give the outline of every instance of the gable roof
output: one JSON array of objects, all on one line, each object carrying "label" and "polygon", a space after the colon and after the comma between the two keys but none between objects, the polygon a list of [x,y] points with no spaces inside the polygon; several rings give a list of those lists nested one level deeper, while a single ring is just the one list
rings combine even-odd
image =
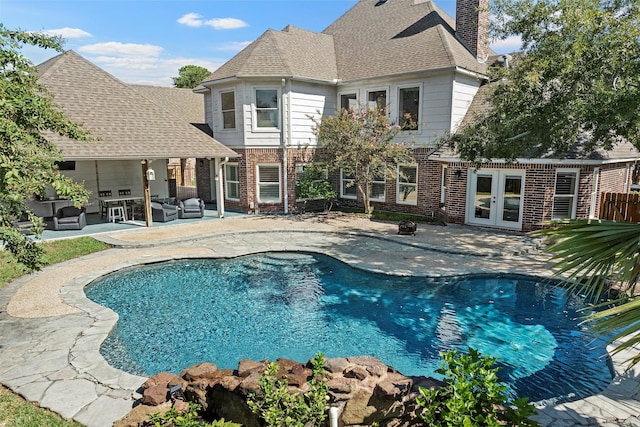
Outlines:
[{"label": "gable roof", "polygon": [[61,150],[65,159],[73,160],[92,159],[142,159],[206,157],[237,157],[236,153],[178,116],[140,94],[136,89],[122,82],[71,50],[38,65],[39,81],[53,97],[54,103],[74,122],[82,125],[98,141],[90,142],[76,141],[51,133],[46,136]]},{"label": "gable roof", "polygon": [[265,77],[299,77],[323,81],[334,81],[337,77],[337,68],[335,62],[335,54],[332,37],[291,26],[286,26],[282,31],[268,30],[257,39],[210,75],[205,81],[219,80],[230,78]]},{"label": "gable roof", "polygon": [[333,82],[339,80],[345,81],[397,75],[457,67],[480,73],[486,72],[486,64],[479,63],[474,56],[455,35],[455,21],[440,9],[430,0],[390,0],[376,7],[380,0],[361,0],[320,34],[290,26],[280,31],[268,30],[252,43],[206,78],[204,83],[232,78],[261,77],[295,77]]},{"label": "gable roof", "polygon": [[453,67],[461,67],[471,71],[482,73],[486,71],[486,65],[479,63],[473,55],[455,35],[455,21],[439,8],[430,0],[390,0],[381,4],[380,0],[361,0],[322,32],[334,36],[339,78],[345,80],[350,80],[441,69]]}]

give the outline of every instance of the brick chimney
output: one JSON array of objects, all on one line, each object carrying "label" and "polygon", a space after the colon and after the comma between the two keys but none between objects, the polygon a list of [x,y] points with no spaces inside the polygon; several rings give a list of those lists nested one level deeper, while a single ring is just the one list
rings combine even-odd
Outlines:
[{"label": "brick chimney", "polygon": [[489,10],[490,0],[457,0],[456,5],[456,32],[459,38],[472,53],[481,61],[486,59],[489,53],[489,19],[490,15]]}]

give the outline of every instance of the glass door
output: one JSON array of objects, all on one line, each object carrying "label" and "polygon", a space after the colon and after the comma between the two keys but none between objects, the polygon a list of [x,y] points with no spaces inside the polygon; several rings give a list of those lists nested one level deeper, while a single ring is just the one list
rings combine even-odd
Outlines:
[{"label": "glass door", "polygon": [[468,175],[470,179],[469,184],[468,199],[467,222],[471,224],[517,229],[521,229],[522,219],[522,210],[523,200],[522,195],[524,187],[524,171],[518,170],[470,170]]}]

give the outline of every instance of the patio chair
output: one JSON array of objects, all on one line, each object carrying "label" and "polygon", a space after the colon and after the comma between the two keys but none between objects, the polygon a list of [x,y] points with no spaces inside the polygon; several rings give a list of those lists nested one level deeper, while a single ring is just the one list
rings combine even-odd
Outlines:
[{"label": "patio chair", "polygon": [[178,207],[164,203],[155,202],[151,202],[152,217],[152,221],[157,222],[166,222],[174,220],[178,217]]},{"label": "patio chair", "polygon": [[59,208],[53,218],[53,229],[57,231],[64,230],[82,230],[86,225],[86,215],[85,208],[79,208],[72,206]]},{"label": "patio chair", "polygon": [[179,202],[179,218],[183,219],[192,218],[202,218],[204,215],[205,205],[203,201],[199,198],[189,198]]},{"label": "patio chair", "polygon": [[[108,215],[108,211],[109,203],[102,200],[100,200],[99,203],[101,217],[107,217]],[[100,199],[113,196],[112,195],[112,191],[110,190],[103,190],[98,192],[98,194]]]}]

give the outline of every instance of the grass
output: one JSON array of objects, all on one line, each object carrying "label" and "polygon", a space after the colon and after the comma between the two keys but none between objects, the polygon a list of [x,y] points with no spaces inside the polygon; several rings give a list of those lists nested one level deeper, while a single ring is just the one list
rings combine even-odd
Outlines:
[{"label": "grass", "polygon": [[[57,414],[42,408],[35,404],[27,401],[4,387],[0,386],[0,427],[81,427],[79,423],[65,420]],[[45,250],[44,261],[46,265],[53,264],[103,250],[109,248],[109,245],[89,237],[80,237],[82,238],[45,242],[40,243]],[[4,251],[0,251],[0,289],[12,280],[26,273],[25,268],[14,260]]]},{"label": "grass", "polygon": [[[81,238],[53,241],[39,243],[44,249],[45,253],[43,258],[45,265],[49,265],[68,260],[84,255],[100,251],[109,248],[109,245],[99,241],[90,237],[79,237]],[[0,288],[7,284],[12,280],[26,273],[26,269],[22,265],[18,263],[5,251],[0,251]]]},{"label": "grass", "polygon": [[45,409],[41,408],[37,405],[29,402],[5,388],[0,386],[0,427],[80,427],[82,424],[62,419],[59,415]]}]

